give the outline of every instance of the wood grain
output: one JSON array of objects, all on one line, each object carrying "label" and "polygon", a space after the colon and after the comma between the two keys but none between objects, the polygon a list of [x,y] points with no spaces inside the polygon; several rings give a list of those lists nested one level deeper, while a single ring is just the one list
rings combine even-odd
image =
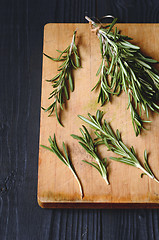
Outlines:
[{"label": "wood grain", "polygon": [[159,21],[159,13],[158,15],[159,7],[159,3],[158,1],[150,0],[152,1],[146,0],[134,1],[116,0],[108,1],[98,0],[97,2],[96,13],[96,17],[100,18],[109,14],[113,15],[113,16],[118,18],[118,22],[122,23],[158,23]]},{"label": "wood grain", "polygon": [[[113,98],[112,101],[101,108],[97,102],[98,90],[92,93],[91,90],[97,81],[96,72],[101,61],[98,40],[95,34],[91,33],[88,24],[46,24],[44,31],[44,52],[49,55],[56,57],[57,55],[56,49],[65,49],[71,40],[73,31],[78,28],[77,43],[81,57],[82,68],[74,72],[75,91],[70,94],[70,99],[67,103],[64,111],[60,112],[61,120],[65,127],[63,128],[58,124],[54,115],[48,118],[48,114],[41,110],[40,140],[40,144],[48,145],[48,136],[56,134],[58,144],[62,146],[62,141],[64,141],[68,147],[70,155],[76,170],[82,182],[84,190],[84,198],[81,200],[78,186],[70,171],[50,152],[40,147],[39,158],[38,193],[38,200],[40,205],[44,207],[55,207],[56,204],[61,203],[66,207],[70,204],[75,207],[81,206],[81,202],[89,208],[91,203],[103,204],[116,203],[134,204],[139,203],[159,203],[159,188],[157,183],[147,177],[140,178],[141,170],[116,162],[109,162],[109,174],[110,186],[106,186],[101,177],[97,171],[81,162],[82,159],[92,161],[92,160],[79,145],[78,142],[71,138],[69,134],[79,134],[79,128],[84,123],[76,117],[78,114],[86,116],[88,112],[94,115],[97,109],[104,110],[106,119],[115,130],[117,127],[122,134],[123,141],[130,147],[132,144],[135,148],[139,159],[143,160],[143,154],[145,147],[150,154],[150,164],[156,176],[159,174],[157,170],[159,168],[158,149],[159,134],[156,130],[159,123],[159,119],[156,114],[151,115],[152,123],[147,126],[149,130],[142,133],[143,134],[136,139],[131,122],[130,112],[126,110],[128,102],[126,94],[122,93],[120,97]],[[158,35],[159,29],[159,24],[119,24],[118,26],[124,35],[130,36],[134,39],[133,43],[139,45],[144,53],[158,60],[158,47],[159,39]],[[41,105],[45,107],[49,105],[50,101],[48,98],[52,86],[44,80],[49,79],[55,75],[57,71],[58,64],[51,61],[45,57],[43,59],[43,69],[42,92]],[[112,153],[108,153],[105,148],[101,148],[100,151],[101,156],[106,157],[112,156]]]}]

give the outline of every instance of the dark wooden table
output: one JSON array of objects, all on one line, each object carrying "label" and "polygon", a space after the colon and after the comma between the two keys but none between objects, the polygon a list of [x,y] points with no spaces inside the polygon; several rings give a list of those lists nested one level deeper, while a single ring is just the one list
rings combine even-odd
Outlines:
[{"label": "dark wooden table", "polygon": [[119,18],[119,22],[129,23],[128,22],[159,23],[159,1],[157,0],[94,0],[68,0],[1,0],[0,3],[0,239],[5,240],[56,240],[60,239],[77,240],[83,239],[96,240],[124,240],[137,239],[144,240],[159,239],[159,210],[155,209],[130,209],[88,210],[66,209],[62,210],[58,209],[41,209],[37,203],[38,150],[40,105],[42,66],[43,27],[47,22],[85,22],[84,18],[85,14],[96,17],[100,17],[107,14],[111,14]]}]

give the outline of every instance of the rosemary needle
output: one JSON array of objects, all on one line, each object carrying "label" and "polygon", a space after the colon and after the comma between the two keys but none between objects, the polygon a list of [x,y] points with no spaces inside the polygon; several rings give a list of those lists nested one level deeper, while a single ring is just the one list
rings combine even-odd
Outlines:
[{"label": "rosemary needle", "polygon": [[159,108],[158,102],[159,98],[159,76],[158,71],[151,65],[158,62],[151,58],[146,57],[140,52],[140,47],[133,44],[127,40],[133,40],[127,36],[121,35],[119,31],[116,26],[114,31],[112,30],[117,21],[117,17],[113,19],[112,23],[105,26],[98,25],[88,17],[85,18],[90,22],[92,26],[92,30],[96,32],[100,42],[100,46],[102,61],[96,75],[99,75],[99,79],[93,90],[100,87],[98,102],[101,102],[102,106],[110,100],[111,95],[119,95],[123,89],[128,95],[128,108],[130,108],[131,115],[133,127],[137,137],[140,134],[142,129],[144,129],[144,123],[149,121],[141,119],[141,108],[145,112],[148,120],[149,114],[149,110],[156,112],[158,112]]},{"label": "rosemary needle", "polygon": [[103,178],[106,182],[108,184],[109,184],[107,170],[107,165],[106,167],[107,160],[106,158],[102,160],[99,157],[97,153],[96,145],[94,141],[92,139],[86,127],[84,125],[82,130],[80,127],[80,131],[82,135],[82,137],[78,136],[73,134],[71,135],[73,138],[78,140],[80,145],[94,158],[96,162],[92,162],[92,163],[83,160],[83,162],[84,162],[90,165],[99,171],[99,172]]},{"label": "rosemary needle", "polygon": [[66,150],[66,148],[64,142],[63,143],[63,148],[64,154],[62,154],[57,145],[56,138],[55,139],[55,135],[54,133],[54,137],[52,140],[51,135],[48,140],[50,144],[50,147],[44,146],[46,145],[42,145],[40,146],[56,154],[59,159],[70,169],[78,183],[80,189],[81,197],[82,198],[84,197],[83,188],[81,183],[78,177],[74,168],[70,159]]},{"label": "rosemary needle", "polygon": [[55,109],[55,114],[59,124],[63,126],[61,122],[57,113],[57,105],[59,105],[61,110],[63,110],[63,104],[65,103],[65,99],[68,100],[69,98],[69,93],[67,85],[69,85],[70,90],[73,92],[74,90],[74,86],[72,76],[72,69],[76,69],[80,67],[80,58],[78,54],[77,47],[75,43],[76,31],[74,31],[71,44],[63,51],[56,50],[60,53],[60,54],[58,58],[53,58],[44,53],[45,56],[50,59],[57,62],[61,62],[63,63],[59,66],[58,71],[59,72],[56,76],[51,79],[46,81],[53,83],[52,84],[53,90],[50,94],[49,99],[55,98],[53,102],[50,106],[46,108],[41,108],[46,112],[50,111],[48,116],[52,115]]},{"label": "rosemary needle", "polygon": [[155,177],[150,168],[148,162],[147,152],[145,149],[144,154],[144,158],[145,162],[144,163],[144,168],[141,164],[137,158],[136,153],[133,147],[133,146],[129,149],[123,142],[121,138],[121,136],[118,129],[117,129],[115,134],[114,132],[108,123],[107,123],[105,119],[103,123],[101,122],[103,117],[103,112],[97,109],[96,116],[92,116],[92,115],[88,113],[89,119],[86,118],[80,115],[79,114],[79,118],[90,125],[95,131],[95,133],[98,139],[96,144],[104,144],[108,149],[108,150],[113,152],[117,154],[117,155],[121,155],[121,157],[111,157],[110,159],[123,163],[139,168],[143,173],[141,176],[144,174],[148,175],[149,177],[159,183],[159,182]]}]

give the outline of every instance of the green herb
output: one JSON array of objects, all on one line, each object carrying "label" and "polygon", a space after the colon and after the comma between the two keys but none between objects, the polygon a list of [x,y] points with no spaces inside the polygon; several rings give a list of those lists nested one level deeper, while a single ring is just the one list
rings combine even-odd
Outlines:
[{"label": "green herb", "polygon": [[145,162],[143,167],[137,158],[136,153],[133,147],[133,146],[129,149],[123,142],[121,138],[121,136],[118,129],[117,129],[115,134],[114,132],[108,123],[107,123],[105,119],[103,124],[102,121],[103,115],[103,111],[97,110],[96,115],[95,117],[88,113],[89,119],[86,118],[80,115],[79,116],[80,119],[87,123],[94,129],[95,129],[95,133],[97,137],[97,140],[96,145],[100,144],[104,144],[108,149],[108,150],[113,152],[117,154],[117,155],[121,155],[123,157],[111,157],[110,159],[123,163],[139,168],[145,174],[156,181],[157,182],[159,182],[155,177],[150,168],[148,164],[148,159],[146,149],[144,153],[144,158]]},{"label": "green herb", "polygon": [[97,152],[96,145],[94,141],[92,139],[88,131],[84,125],[82,130],[80,127],[80,131],[82,135],[82,137],[72,134],[71,136],[75,139],[79,140],[79,144],[97,161],[91,163],[87,161],[82,161],[88,164],[97,169],[106,182],[108,184],[109,184],[107,174],[107,169],[106,164],[107,160],[106,158],[101,160],[98,155]]},{"label": "green herb", "polygon": [[137,137],[143,128],[143,123],[151,121],[142,120],[141,115],[141,109],[146,112],[147,119],[149,116],[149,109],[157,113],[159,106],[157,103],[159,99],[159,76],[157,70],[151,65],[158,62],[154,59],[143,56],[138,46],[134,45],[126,40],[132,40],[127,36],[121,35],[116,27],[114,33],[112,30],[118,18],[115,18],[111,24],[104,26],[99,27],[94,21],[87,17],[86,18],[92,25],[97,34],[100,41],[100,47],[102,59],[102,62],[96,74],[99,75],[99,79],[93,90],[100,87],[100,91],[99,95],[98,100],[103,105],[110,100],[111,95],[119,95],[123,89],[128,95],[129,102],[128,104],[128,108],[130,107],[131,116],[134,129]]},{"label": "green herb", "polygon": [[72,69],[76,69],[80,67],[80,59],[78,54],[77,47],[75,43],[76,31],[74,31],[74,32],[71,44],[63,51],[56,50],[60,53],[60,54],[58,58],[53,58],[44,53],[45,56],[54,61],[59,62],[64,62],[59,66],[58,70],[59,72],[56,76],[49,80],[46,81],[51,82],[52,82],[53,91],[51,92],[49,97],[48,99],[54,98],[54,100],[52,104],[47,108],[41,108],[46,112],[50,112],[48,116],[50,116],[54,111],[55,110],[56,117],[61,126],[62,125],[60,121],[59,117],[57,113],[57,107],[58,103],[63,111],[63,104],[65,103],[65,99],[69,100],[69,95],[68,86],[68,84],[70,89],[73,93],[74,89],[74,86],[72,76]]},{"label": "green herb", "polygon": [[59,159],[70,169],[78,183],[80,190],[81,195],[82,199],[84,197],[83,190],[81,183],[77,175],[75,170],[69,157],[64,143],[63,141],[63,148],[64,154],[62,154],[57,145],[56,138],[55,139],[55,135],[54,133],[54,137],[52,140],[51,135],[48,140],[50,144],[50,147],[44,146],[46,145],[42,145],[40,146],[56,154]]}]

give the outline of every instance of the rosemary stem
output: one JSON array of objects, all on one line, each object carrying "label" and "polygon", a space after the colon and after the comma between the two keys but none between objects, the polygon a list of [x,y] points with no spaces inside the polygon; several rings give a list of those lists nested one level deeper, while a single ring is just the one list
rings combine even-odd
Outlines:
[{"label": "rosemary stem", "polygon": [[85,18],[87,21],[92,23],[92,25],[96,26],[95,22],[92,20],[87,16],[85,16]]},{"label": "rosemary stem", "polygon": [[137,164],[137,168],[139,168],[141,170],[152,179],[156,181],[158,184],[159,182],[155,177],[155,176],[148,173],[145,168],[144,168],[139,164]]},{"label": "rosemary stem", "polygon": [[73,169],[71,168],[73,167],[68,166],[69,168],[72,172],[75,178],[78,183],[80,190],[82,200],[84,196],[83,189],[82,185],[77,175]]},{"label": "rosemary stem", "polygon": [[109,185],[109,182],[106,175],[103,170],[99,159],[96,155],[95,159],[97,163],[98,164],[102,174],[103,179],[106,181],[107,185]]},{"label": "rosemary stem", "polygon": [[76,33],[78,31],[75,30],[73,35],[71,45],[70,46],[69,55],[71,55],[73,46],[74,44]]},{"label": "rosemary stem", "polygon": [[106,180],[107,185],[111,185],[110,184],[106,176],[104,178],[105,182]]},{"label": "rosemary stem", "polygon": [[104,73],[104,67],[105,65],[104,60],[103,58],[102,65],[101,73],[102,77]]},{"label": "rosemary stem", "polygon": [[155,178],[154,179],[158,184],[159,182],[159,180]]}]

